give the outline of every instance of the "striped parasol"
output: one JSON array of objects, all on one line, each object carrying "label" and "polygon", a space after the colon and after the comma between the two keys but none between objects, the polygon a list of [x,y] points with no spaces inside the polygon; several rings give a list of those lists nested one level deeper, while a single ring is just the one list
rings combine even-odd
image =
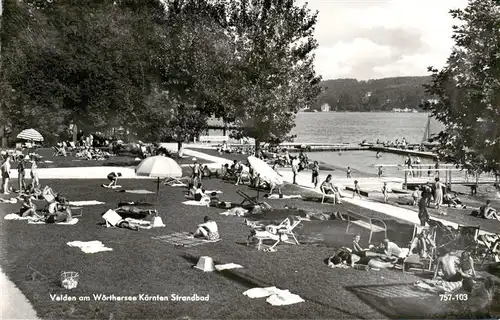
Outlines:
[{"label": "striped parasol", "polygon": [[20,139],[38,142],[40,142],[44,141],[44,139],[42,135],[37,131],[33,129],[25,129],[17,135],[17,138]]}]

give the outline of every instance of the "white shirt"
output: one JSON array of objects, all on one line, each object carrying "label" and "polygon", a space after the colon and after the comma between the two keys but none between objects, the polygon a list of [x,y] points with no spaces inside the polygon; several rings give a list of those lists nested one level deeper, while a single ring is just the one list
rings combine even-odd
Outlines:
[{"label": "white shirt", "polygon": [[218,227],[216,222],[214,221],[209,221],[205,223],[199,225],[199,227],[204,227],[208,229],[210,233],[218,232]]}]

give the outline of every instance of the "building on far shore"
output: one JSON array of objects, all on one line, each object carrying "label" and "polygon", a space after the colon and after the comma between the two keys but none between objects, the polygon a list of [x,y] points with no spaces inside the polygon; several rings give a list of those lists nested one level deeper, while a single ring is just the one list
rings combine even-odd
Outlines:
[{"label": "building on far shore", "polygon": [[328,103],[324,103],[321,107],[321,111],[324,112],[329,112],[331,109],[330,105]]}]

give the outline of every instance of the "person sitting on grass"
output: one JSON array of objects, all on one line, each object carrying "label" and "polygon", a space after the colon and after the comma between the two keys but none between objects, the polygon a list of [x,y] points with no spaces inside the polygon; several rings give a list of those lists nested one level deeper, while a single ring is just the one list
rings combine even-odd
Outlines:
[{"label": "person sitting on grass", "polygon": [[194,194],[194,200],[197,201],[201,201],[202,199],[208,197],[205,194],[205,189],[204,191],[203,187],[201,183],[199,183],[196,188]]},{"label": "person sitting on grass", "polygon": [[481,206],[479,212],[479,217],[483,217],[482,218],[491,220],[495,219],[500,221],[500,217],[497,213],[495,209],[491,207],[491,201],[489,200],[487,200],[485,205]]},{"label": "person sitting on grass", "polygon": [[45,216],[45,223],[55,223],[68,222],[72,220],[72,214],[71,209],[66,198],[57,195],[55,200],[56,201],[49,205],[48,212]]},{"label": "person sitting on grass", "polygon": [[219,172],[217,170],[214,172],[207,166],[209,165],[206,165],[203,167],[202,176],[203,177],[211,178],[213,176],[217,177],[219,176]]},{"label": "person sitting on grass", "polygon": [[188,198],[194,198],[194,196],[196,192],[196,190],[197,190],[192,182],[190,182],[187,187],[188,190],[185,195]]},{"label": "person sitting on grass", "polygon": [[219,207],[219,206],[221,202],[218,196],[217,192],[212,192],[210,195],[210,201],[209,206],[212,207]]},{"label": "person sitting on grass", "polygon": [[359,243],[361,236],[358,234],[353,237],[353,246],[352,253],[361,257],[365,257],[366,256],[366,252],[370,250],[371,249],[362,248]]},{"label": "person sitting on grass", "polygon": [[32,201],[32,197],[28,195],[24,195],[23,198],[23,203],[21,208],[19,214],[22,217],[32,217],[30,216],[40,217],[36,212],[36,207],[34,203]]},{"label": "person sitting on grass", "polygon": [[382,243],[381,245],[383,250],[383,254],[390,258],[396,258],[395,261],[397,261],[400,259],[404,258],[408,253],[407,248],[405,250],[401,248],[395,243],[390,241],[389,239],[385,238]]},{"label": "person sitting on grass", "polygon": [[122,175],[120,172],[116,173],[117,172],[112,172],[107,175],[107,179],[111,182],[105,187],[112,188],[117,187],[117,183],[118,177],[121,177]]},{"label": "person sitting on grass", "polygon": [[217,223],[216,222],[211,220],[208,216],[204,216],[204,223],[198,225],[198,227],[194,234],[192,234],[192,237],[201,238],[203,238],[209,241],[215,241],[220,239]]},{"label": "person sitting on grass", "polygon": [[473,262],[467,254],[463,256],[463,259],[459,258],[458,256],[450,255],[450,250],[446,248],[442,248],[439,253],[439,257],[437,263],[434,274],[433,279],[434,281],[436,279],[440,271],[442,271],[442,279],[449,282],[461,282],[459,281],[470,283],[473,279],[471,278],[475,275],[475,271],[473,266]]},{"label": "person sitting on grass", "polygon": [[445,193],[443,197],[443,203],[448,205],[450,208],[450,206],[454,206],[455,208],[459,206],[464,209],[467,207],[464,205],[462,205],[462,203],[460,199],[456,193],[453,194],[449,193]]}]

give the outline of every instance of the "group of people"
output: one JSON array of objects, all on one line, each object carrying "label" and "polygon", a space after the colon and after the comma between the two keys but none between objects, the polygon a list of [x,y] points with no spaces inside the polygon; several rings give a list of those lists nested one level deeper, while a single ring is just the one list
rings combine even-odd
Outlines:
[{"label": "group of people", "polygon": [[[35,157],[30,158],[29,156],[25,156],[17,161],[18,179],[18,192],[22,193],[24,191],[31,188],[36,188],[40,186],[38,175],[37,165]],[[11,177],[12,163],[11,161],[12,159],[11,155],[7,154],[3,160],[0,168],[2,176],[2,192],[6,195],[10,193],[11,189],[9,182]],[[30,173],[31,183],[28,185],[26,182],[26,169],[30,166]]]},{"label": "group of people", "polygon": [[[22,195],[23,201],[18,214],[22,217],[29,217],[34,219],[34,221],[43,221],[47,223],[54,223],[69,222],[73,219],[71,208],[67,199],[59,194],[56,194],[54,201],[46,204],[46,208],[42,210],[38,211],[36,206],[33,202],[34,199],[38,199],[36,194],[27,193]],[[47,185],[41,193],[48,192],[49,188]]]}]

